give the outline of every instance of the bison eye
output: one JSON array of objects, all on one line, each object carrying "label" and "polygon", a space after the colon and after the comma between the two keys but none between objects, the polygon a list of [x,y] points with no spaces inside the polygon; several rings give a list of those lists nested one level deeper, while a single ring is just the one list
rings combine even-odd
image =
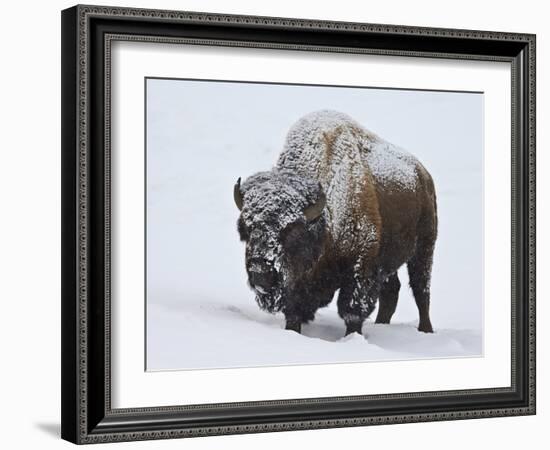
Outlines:
[{"label": "bison eye", "polygon": [[287,249],[297,247],[304,244],[302,240],[304,236],[305,225],[301,222],[295,222],[286,226],[283,230],[281,235],[283,244]]},{"label": "bison eye", "polygon": [[242,219],[239,219],[237,223],[237,227],[241,242],[242,241],[247,241],[249,237],[249,233],[247,228]]}]

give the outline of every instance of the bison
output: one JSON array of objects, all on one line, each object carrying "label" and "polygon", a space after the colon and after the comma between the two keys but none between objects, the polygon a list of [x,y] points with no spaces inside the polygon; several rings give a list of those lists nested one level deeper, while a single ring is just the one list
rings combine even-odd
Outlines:
[{"label": "bison", "polygon": [[329,305],[338,289],[337,307],[339,316],[345,321],[346,335],[354,332],[361,333],[364,322],[380,301],[376,323],[389,323],[396,307],[400,285],[397,271],[403,264],[407,264],[411,288],[419,311],[419,332],[433,332],[429,314],[431,269],[437,232],[436,195],[432,178],[425,168],[415,157],[364,128],[347,115],[333,111],[318,111],[305,116],[291,127],[283,149],[274,168],[251,176],[242,183],[240,177],[234,187],[234,200],[240,211],[237,227],[240,239],[246,243],[245,262],[249,285],[255,292],[258,305],[268,312],[282,312],[286,320],[286,329],[300,333],[302,324],[313,320],[317,309]]}]

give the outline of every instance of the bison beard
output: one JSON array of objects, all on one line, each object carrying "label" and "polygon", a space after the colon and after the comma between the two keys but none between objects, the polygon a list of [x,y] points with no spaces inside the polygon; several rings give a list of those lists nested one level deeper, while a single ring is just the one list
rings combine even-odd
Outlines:
[{"label": "bison beard", "polygon": [[397,271],[403,264],[407,264],[411,286],[419,312],[419,331],[433,332],[429,315],[431,267],[437,231],[436,197],[433,182],[428,172],[416,158],[365,129],[346,115],[332,111],[320,111],[303,116],[290,130],[276,166],[270,171],[257,173],[241,184],[240,177],[234,187],[234,200],[241,212],[238,222],[238,230],[241,240],[246,243],[245,261],[249,284],[256,293],[256,300],[261,309],[271,312],[281,311],[286,317],[286,328],[300,333],[302,324],[313,320],[318,308],[328,305],[339,288],[337,311],[346,324],[346,334],[361,332],[364,321],[372,312],[379,300],[377,323],[389,323],[396,308],[400,286]]}]

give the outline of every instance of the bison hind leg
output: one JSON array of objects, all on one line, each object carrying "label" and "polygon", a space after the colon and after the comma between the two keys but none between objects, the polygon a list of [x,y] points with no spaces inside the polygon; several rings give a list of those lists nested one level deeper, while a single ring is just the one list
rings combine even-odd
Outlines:
[{"label": "bison hind leg", "polygon": [[419,313],[419,323],[418,330],[427,333],[433,333],[433,328],[431,322],[429,313],[430,301],[430,284],[433,254],[433,243],[430,242],[423,245],[419,245],[415,254],[407,264],[411,289],[412,289]]},{"label": "bison hind leg", "polygon": [[396,309],[399,293],[401,285],[398,276],[397,271],[395,273],[389,276],[384,282],[381,289],[379,300],[379,307],[375,323],[389,324]]}]

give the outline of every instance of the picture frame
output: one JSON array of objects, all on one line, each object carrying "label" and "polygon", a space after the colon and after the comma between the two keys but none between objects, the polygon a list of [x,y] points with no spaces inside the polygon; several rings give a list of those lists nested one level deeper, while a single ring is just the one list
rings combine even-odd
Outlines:
[{"label": "picture frame", "polygon": [[[78,444],[356,426],[535,414],[535,35],[526,34],[264,17],[79,5],[62,11],[62,417],[62,438]],[[335,390],[332,396],[249,401],[179,404],[176,399],[170,406],[113,407],[113,374],[117,366],[111,351],[117,324],[112,321],[113,304],[112,287],[111,184],[116,173],[111,172],[111,100],[113,95],[111,81],[111,47],[117,41],[178,45],[184,42],[200,49],[208,46],[254,48],[267,52],[271,50],[407,57],[415,61],[429,58],[459,62],[470,61],[503,62],[510,65],[511,205],[511,287],[511,342],[503,342],[510,354],[510,385],[468,389],[369,394],[349,396]]]}]

